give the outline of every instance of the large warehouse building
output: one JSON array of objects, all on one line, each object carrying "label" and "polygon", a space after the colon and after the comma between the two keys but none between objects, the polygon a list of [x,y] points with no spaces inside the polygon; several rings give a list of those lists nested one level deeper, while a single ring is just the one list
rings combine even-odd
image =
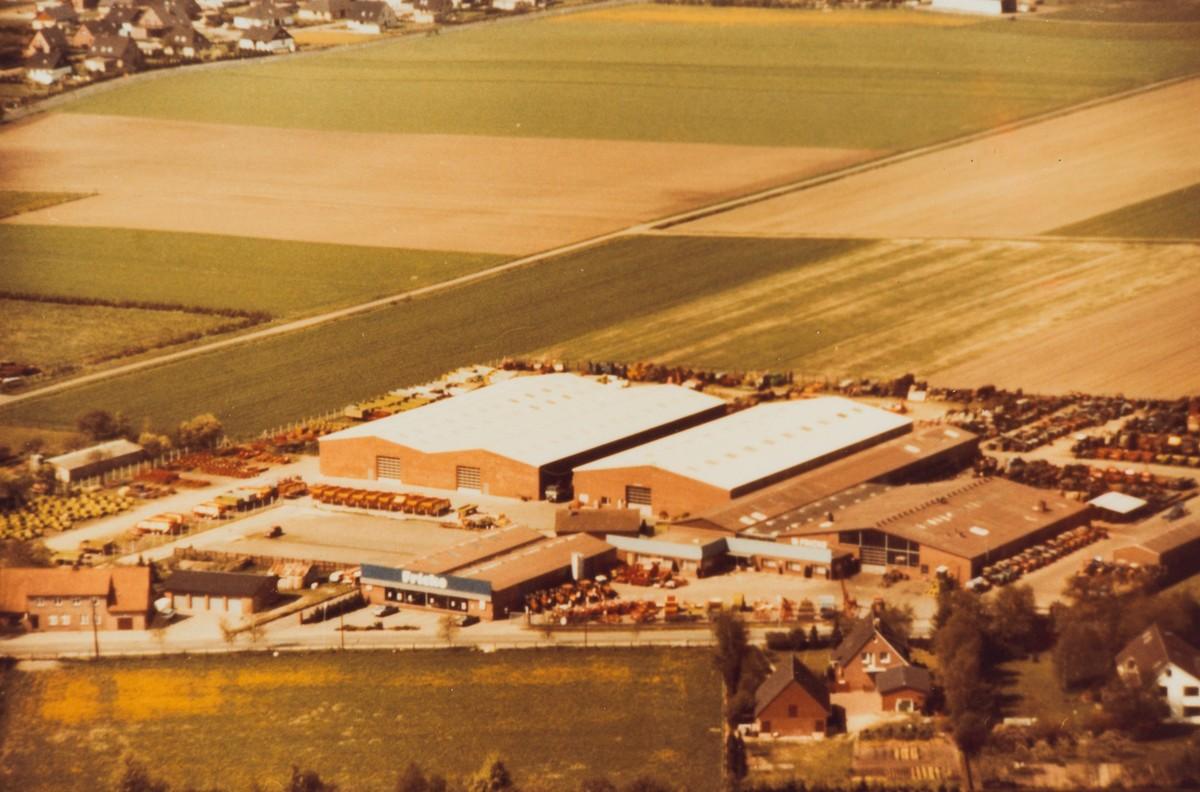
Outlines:
[{"label": "large warehouse building", "polygon": [[864,567],[895,567],[907,572],[930,576],[940,568],[962,582],[978,576],[983,568],[1063,532],[1087,523],[1092,507],[1055,494],[998,478],[979,478],[883,488],[841,509],[821,515],[810,515],[805,523],[796,523],[777,537],[780,542],[803,539],[825,541],[829,547],[854,553]]},{"label": "large warehouse building", "polygon": [[526,528],[514,526],[486,533],[477,538],[414,561],[403,569],[363,563],[361,570],[361,585],[368,602],[464,614],[486,619],[503,619],[513,614],[523,612],[525,595],[569,581],[593,577],[610,569],[617,563],[617,550],[601,540],[583,533],[547,539]]},{"label": "large warehouse building", "polygon": [[766,403],[575,468],[575,493],[582,502],[637,506],[652,514],[679,517],[708,511],[743,495],[912,431],[911,419],[839,397],[825,397],[813,399]]},{"label": "large warehouse building", "polygon": [[718,398],[672,385],[614,387],[569,373],[516,378],[320,438],[320,468],[323,476],[363,479],[394,479],[410,485],[475,491],[502,497],[542,498],[548,485],[569,485],[574,467],[718,417],[725,412],[725,404]]}]

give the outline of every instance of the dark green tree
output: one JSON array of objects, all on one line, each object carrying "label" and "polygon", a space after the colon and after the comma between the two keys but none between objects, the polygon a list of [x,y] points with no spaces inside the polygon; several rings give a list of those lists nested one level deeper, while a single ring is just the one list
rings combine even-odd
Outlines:
[{"label": "dark green tree", "polygon": [[713,621],[712,630],[717,643],[714,654],[714,663],[724,682],[727,695],[731,697],[737,693],[742,671],[742,666],[748,644],[748,635],[745,625],[735,614],[721,611]]}]

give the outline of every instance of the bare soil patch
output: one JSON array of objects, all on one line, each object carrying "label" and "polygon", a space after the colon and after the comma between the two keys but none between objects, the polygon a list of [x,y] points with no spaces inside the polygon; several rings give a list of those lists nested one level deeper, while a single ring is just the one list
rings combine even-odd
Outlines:
[{"label": "bare soil patch", "polygon": [[740,194],[852,164],[875,154],[865,150],[343,132],[269,128],[55,113],[0,132],[0,189],[95,192],[97,196],[19,216],[19,223],[186,231],[302,241],[512,254],[536,252]]},{"label": "bare soil patch", "polygon": [[680,233],[711,232],[780,235],[830,235],[856,237],[952,237],[993,238],[1033,236],[1200,182],[1200,79],[1188,81],[1038,123],[679,226]]},{"label": "bare soil patch", "polygon": [[1196,306],[1200,300],[1200,280],[1189,278],[1165,288],[1076,321],[1050,326],[1034,336],[998,345],[963,364],[941,371],[930,379],[934,384],[950,386],[976,386],[989,383],[1007,387],[1023,387],[1027,392],[1055,393],[1075,391],[1175,398],[1200,392],[1200,326],[1197,322]]}]

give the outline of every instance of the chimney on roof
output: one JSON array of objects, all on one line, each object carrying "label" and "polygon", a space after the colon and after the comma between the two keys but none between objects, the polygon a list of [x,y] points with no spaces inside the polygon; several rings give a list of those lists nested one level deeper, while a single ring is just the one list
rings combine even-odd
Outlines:
[{"label": "chimney on roof", "polygon": [[834,515],[832,511],[827,511],[826,518],[827,522],[833,522],[834,520]]},{"label": "chimney on roof", "polygon": [[1040,499],[1038,503],[1038,511],[1043,512],[1048,512],[1049,510],[1046,500]]}]

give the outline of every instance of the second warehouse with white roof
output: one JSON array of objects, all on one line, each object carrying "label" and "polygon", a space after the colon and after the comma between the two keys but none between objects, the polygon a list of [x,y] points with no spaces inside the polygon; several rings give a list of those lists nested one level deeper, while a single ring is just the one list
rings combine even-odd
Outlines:
[{"label": "second warehouse with white roof", "polygon": [[737,497],[912,431],[912,422],[905,417],[839,397],[820,398],[762,404],[695,427],[576,467],[574,478],[576,496],[585,503],[637,506],[652,514],[673,517],[692,515],[717,507]]}]

